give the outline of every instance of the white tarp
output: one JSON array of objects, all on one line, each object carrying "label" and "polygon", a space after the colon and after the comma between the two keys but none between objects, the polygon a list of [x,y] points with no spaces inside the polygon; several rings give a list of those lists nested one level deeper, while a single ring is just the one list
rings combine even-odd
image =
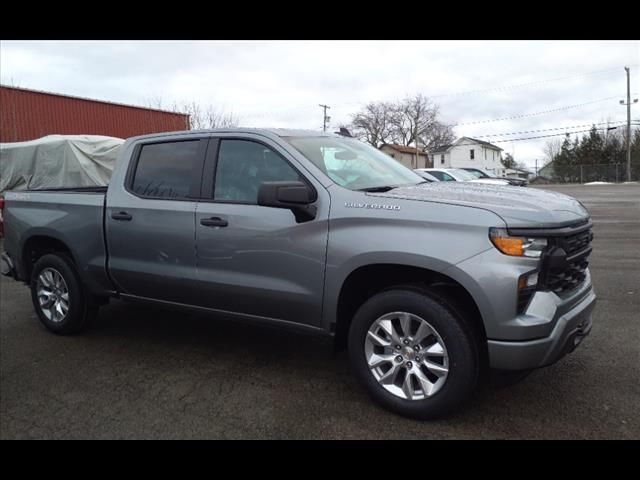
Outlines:
[{"label": "white tarp", "polygon": [[51,135],[36,140],[11,143],[0,143],[0,194],[7,190],[39,189],[73,187],[106,186],[111,178],[120,146],[124,143],[123,139],[113,137],[92,135]]}]

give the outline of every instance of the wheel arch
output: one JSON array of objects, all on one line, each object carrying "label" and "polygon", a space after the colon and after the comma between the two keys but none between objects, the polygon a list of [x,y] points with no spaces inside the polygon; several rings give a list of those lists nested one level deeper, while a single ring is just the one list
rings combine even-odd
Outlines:
[{"label": "wheel arch", "polygon": [[69,257],[74,264],[77,265],[75,257],[65,241],[55,236],[48,233],[35,233],[30,236],[22,243],[22,247],[20,253],[20,260],[21,276],[26,283],[30,281],[33,268],[38,259],[47,254],[54,253],[62,253]]},{"label": "wheel arch", "polygon": [[468,289],[455,279],[444,273],[427,268],[410,265],[393,263],[375,263],[360,266],[351,271],[346,277],[340,288],[336,305],[335,316],[335,322],[332,328],[335,335],[334,344],[337,351],[346,348],[348,332],[353,316],[359,307],[370,297],[384,290],[398,286],[405,288],[426,289],[430,292],[437,294],[441,299],[470,325],[479,341],[479,345],[484,358],[486,354],[486,335],[482,313],[476,301]]}]

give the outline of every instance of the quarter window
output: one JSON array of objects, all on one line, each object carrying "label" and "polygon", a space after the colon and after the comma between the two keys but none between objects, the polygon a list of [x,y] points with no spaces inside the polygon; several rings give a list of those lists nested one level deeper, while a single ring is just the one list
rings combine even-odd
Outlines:
[{"label": "quarter window", "polygon": [[198,163],[198,152],[199,140],[172,142],[143,145],[138,160],[132,185],[132,189],[135,194],[146,197],[176,199],[188,197],[191,185],[195,175],[194,168]]},{"label": "quarter window", "polygon": [[258,191],[262,182],[273,181],[303,181],[300,175],[278,154],[268,147],[254,141],[229,139],[221,141],[218,157],[214,191],[214,199],[242,203],[257,204]]}]

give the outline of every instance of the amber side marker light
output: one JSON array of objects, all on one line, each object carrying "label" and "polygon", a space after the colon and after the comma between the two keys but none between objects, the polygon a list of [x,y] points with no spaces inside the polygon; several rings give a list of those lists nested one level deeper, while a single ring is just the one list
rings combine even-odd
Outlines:
[{"label": "amber side marker light", "polygon": [[489,228],[489,237],[491,241],[498,250],[504,254],[511,256],[539,257],[544,249],[547,245],[547,240],[544,238],[530,238],[510,236],[506,229],[498,228]]},{"label": "amber side marker light", "polygon": [[505,254],[513,256],[523,256],[523,238],[515,238],[496,236],[492,236],[491,239],[496,248]]}]

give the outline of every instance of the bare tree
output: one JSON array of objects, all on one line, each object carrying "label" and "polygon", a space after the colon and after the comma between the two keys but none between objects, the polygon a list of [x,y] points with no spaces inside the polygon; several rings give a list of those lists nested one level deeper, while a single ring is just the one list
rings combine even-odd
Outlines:
[{"label": "bare tree", "polygon": [[433,104],[428,98],[421,94],[417,94],[411,97],[408,97],[397,103],[394,112],[392,119],[396,141],[403,145],[415,144],[417,140],[427,135],[429,130],[433,127],[436,122],[438,114],[438,106]]},{"label": "bare tree", "polygon": [[555,159],[556,156],[560,153],[563,142],[563,140],[559,138],[553,138],[548,140],[543,148],[543,151],[545,155],[545,164],[547,164]]},{"label": "bare tree", "polygon": [[455,141],[456,137],[451,126],[442,123],[438,121],[435,121],[431,128],[426,131],[426,133],[420,136],[420,143],[424,146],[426,150],[431,150],[439,146],[451,144]]},{"label": "bare tree", "polygon": [[352,117],[352,126],[355,133],[359,138],[378,148],[385,143],[396,143],[407,146],[416,143],[416,135],[420,146],[428,149],[434,146],[452,142],[455,137],[451,127],[445,125],[438,120],[439,114],[439,107],[422,94],[417,94],[397,102],[373,102],[366,105],[364,109]]},{"label": "bare tree", "polygon": [[238,126],[239,120],[233,112],[225,112],[221,110],[217,109],[212,106],[209,106],[205,113],[207,124],[207,128],[229,128]]},{"label": "bare tree", "polygon": [[370,103],[365,106],[363,111],[353,115],[351,127],[355,136],[375,147],[379,148],[382,144],[391,142],[393,134],[392,119],[394,105],[386,102],[377,102],[375,103]]},{"label": "bare tree", "polygon": [[[169,109],[174,112],[181,113],[189,115],[189,121],[187,128],[191,130],[207,129],[236,127],[239,122],[238,117],[232,112],[226,112],[211,105],[202,106],[201,104],[195,101],[189,101],[180,103],[174,101]],[[146,100],[149,107],[163,109],[163,102],[161,96],[156,96]]]}]

